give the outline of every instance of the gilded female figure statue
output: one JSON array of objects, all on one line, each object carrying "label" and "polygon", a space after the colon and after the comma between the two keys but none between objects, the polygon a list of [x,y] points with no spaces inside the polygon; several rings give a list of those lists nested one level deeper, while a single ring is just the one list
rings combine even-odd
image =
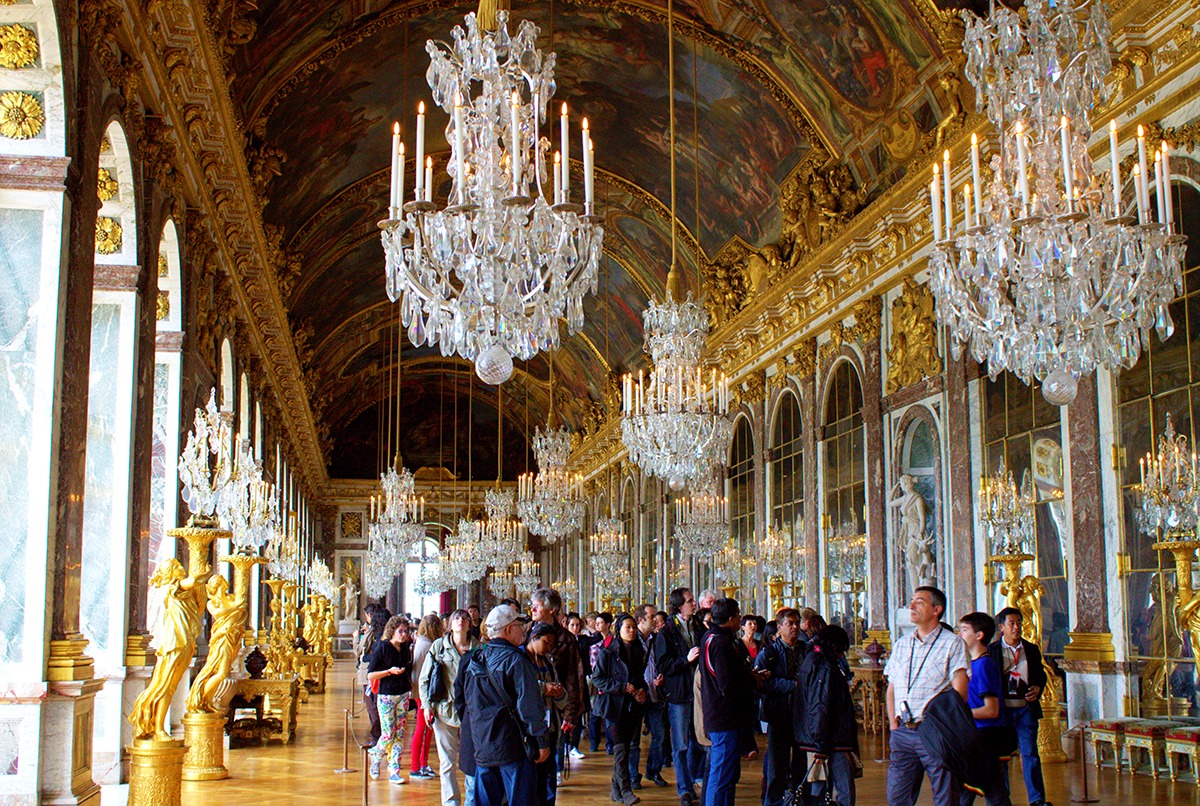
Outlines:
[{"label": "gilded female figure statue", "polygon": [[201,619],[205,590],[197,578],[189,576],[176,558],[168,558],[152,576],[150,582],[152,586],[165,589],[162,622],[155,636],[158,643],[156,651],[157,660],[149,684],[136,701],[129,715],[136,739],[168,740],[172,738],[165,728],[166,721],[171,699],[194,655],[196,639],[201,629]]},{"label": "gilded female figure statue", "polygon": [[187,701],[187,711],[192,712],[217,712],[216,700],[219,687],[225,680],[241,646],[247,614],[245,603],[239,603],[235,594],[230,593],[225,579],[219,575],[211,577],[207,585],[208,599],[208,610],[212,618],[208,658],[192,684]]},{"label": "gilded female figure statue", "polygon": [[908,584],[908,595],[912,595],[919,586],[933,579],[935,572],[935,560],[932,550],[932,537],[926,535],[927,505],[923,497],[916,489],[916,478],[910,474],[902,474],[892,492],[900,493],[888,501],[888,506],[899,508],[899,521],[895,540],[904,552],[906,573]]}]

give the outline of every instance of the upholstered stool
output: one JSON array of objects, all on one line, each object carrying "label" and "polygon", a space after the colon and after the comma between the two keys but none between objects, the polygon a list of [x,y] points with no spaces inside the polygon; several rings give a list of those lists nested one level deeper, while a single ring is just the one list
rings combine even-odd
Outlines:
[{"label": "upholstered stool", "polygon": [[[1126,724],[1125,729],[1124,746],[1128,756],[1130,773],[1136,773],[1140,766],[1139,759],[1141,754],[1137,751],[1144,749],[1153,775],[1156,779],[1165,765],[1165,738],[1167,731],[1178,725],[1167,720],[1147,719]],[[1160,767],[1159,761],[1161,756],[1164,762]]]},{"label": "upholstered stool", "polygon": [[1091,721],[1088,726],[1094,751],[1095,763],[1098,769],[1102,766],[1103,758],[1102,746],[1107,744],[1113,752],[1114,765],[1118,772],[1122,769],[1122,758],[1126,725],[1133,722],[1140,721],[1136,718],[1117,717],[1097,719]]},{"label": "upholstered stool", "polygon": [[1179,768],[1177,762],[1176,755],[1188,756],[1192,780],[1200,782],[1200,775],[1197,771],[1200,767],[1200,727],[1189,726],[1172,728],[1165,733],[1165,751],[1167,764],[1172,782],[1178,781],[1179,775]]}]

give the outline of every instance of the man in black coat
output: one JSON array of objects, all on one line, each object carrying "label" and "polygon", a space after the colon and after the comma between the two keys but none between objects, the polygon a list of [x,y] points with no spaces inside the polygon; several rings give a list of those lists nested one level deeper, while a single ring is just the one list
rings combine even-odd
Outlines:
[{"label": "man in black coat", "polygon": [[770,671],[770,676],[763,686],[760,703],[760,719],[767,723],[767,746],[763,769],[766,782],[764,806],[779,806],[790,789],[802,782],[806,769],[805,753],[797,749],[795,744],[793,711],[795,694],[802,660],[808,647],[800,638],[800,613],[792,608],[784,608],[777,613],[778,638],[762,649],[755,660],[755,669]]},{"label": "man in black coat", "polygon": [[[499,605],[488,613],[486,627],[490,640],[462,661],[454,687],[456,713],[469,715],[470,744],[474,749],[474,795],[477,806],[500,806],[506,797],[509,804],[529,804],[537,802],[535,765],[549,758],[551,750],[545,703],[534,666],[521,646],[526,619],[509,605]],[[525,736],[532,737],[539,748],[535,760],[526,755]]]},{"label": "man in black coat", "polygon": [[[1023,617],[1020,610],[1007,606],[996,615],[1001,638],[989,645],[989,652],[1001,673],[1006,718],[1016,731],[1029,803],[1033,806],[1047,805],[1038,744],[1038,725],[1043,713],[1039,698],[1048,681],[1040,649],[1037,645],[1022,638]],[[1008,778],[1005,774],[1004,780],[1007,785]]]},{"label": "man in black coat", "polygon": [[801,664],[794,706],[796,740],[799,747],[828,762],[828,785],[834,789],[833,803],[852,804],[855,800],[852,754],[858,753],[857,724],[850,686],[841,661],[850,645],[849,635],[840,627],[832,625],[822,629],[812,641],[810,650]]},{"label": "man in black coat", "polygon": [[740,773],[740,759],[745,751],[743,739],[750,735],[748,728],[755,716],[754,695],[761,681],[770,677],[767,671],[754,672],[744,656],[736,632],[740,624],[739,603],[730,597],[715,600],[711,612],[713,625],[702,640],[700,657],[702,710],[705,730],[711,741],[708,775],[705,782],[705,804],[733,804]]},{"label": "man in black coat", "polygon": [[682,806],[690,806],[697,800],[694,786],[698,783],[704,757],[695,732],[693,716],[693,681],[699,651],[691,620],[696,610],[696,602],[689,588],[676,588],[668,596],[669,619],[652,644],[656,672],[664,678],[659,692],[667,702],[667,713],[672,746],[677,793]]}]

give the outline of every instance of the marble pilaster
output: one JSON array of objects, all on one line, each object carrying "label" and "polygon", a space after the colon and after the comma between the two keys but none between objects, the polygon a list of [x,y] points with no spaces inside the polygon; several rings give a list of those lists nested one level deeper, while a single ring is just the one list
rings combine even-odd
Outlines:
[{"label": "marble pilaster", "polygon": [[877,337],[863,344],[863,375],[862,379],[864,440],[866,452],[865,473],[867,547],[867,573],[870,600],[867,604],[867,627],[873,630],[885,629],[888,624],[888,585],[886,519],[886,493],[884,471],[884,442],[882,412],[882,380],[881,347]]},{"label": "marble pilaster", "polygon": [[798,384],[801,393],[799,403],[802,427],[803,463],[803,479],[805,510],[803,539],[806,559],[804,580],[805,592],[801,605],[817,606],[820,598],[819,521],[817,514],[820,510],[819,503],[819,450],[816,401],[817,393],[816,373],[801,377]]},{"label": "marble pilaster", "polygon": [[948,505],[945,509],[948,519],[951,551],[950,555],[948,595],[951,612],[965,613],[977,608],[976,576],[979,571],[975,549],[973,509],[973,477],[971,465],[971,410],[968,391],[969,384],[965,357],[958,359],[948,356],[946,361],[945,404],[946,454]]},{"label": "marble pilaster", "polygon": [[1096,384],[1094,374],[1079,378],[1077,398],[1067,408],[1067,430],[1069,441],[1070,482],[1066,502],[1072,517],[1071,564],[1075,602],[1073,633],[1109,634],[1106,595],[1107,571],[1102,508],[1103,493],[1100,476],[1101,454],[1099,444],[1099,425]]},{"label": "marble pilaster", "polygon": [[42,711],[40,750],[40,804],[85,804],[100,806],[100,787],[93,781],[92,768],[95,695],[102,687],[103,681],[95,679],[53,682],[49,685]]}]

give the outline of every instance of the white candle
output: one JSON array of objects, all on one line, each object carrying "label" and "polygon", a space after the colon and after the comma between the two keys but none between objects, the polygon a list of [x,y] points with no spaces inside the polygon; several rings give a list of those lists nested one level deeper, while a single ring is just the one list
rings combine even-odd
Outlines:
[{"label": "white candle", "polygon": [[1159,224],[1166,224],[1166,216],[1163,186],[1163,176],[1161,159],[1161,151],[1155,151],[1155,176],[1156,204]]},{"label": "white candle", "polygon": [[1135,195],[1137,199],[1138,224],[1145,224],[1147,211],[1141,201],[1143,197],[1143,177],[1141,171],[1140,165],[1134,165],[1133,170],[1133,174],[1135,189]]},{"label": "white candle", "polygon": [[1019,189],[1021,194],[1023,207],[1027,209],[1029,205],[1029,193],[1027,173],[1027,166],[1026,147],[1022,124],[1019,120],[1015,125],[1015,133],[1018,161],[1018,175]]},{"label": "white candle", "polygon": [[562,180],[563,174],[561,168],[561,152],[555,152],[553,173],[554,175],[554,192],[553,196],[555,205],[562,202]]},{"label": "white candle", "polygon": [[510,164],[512,171],[512,196],[520,196],[520,180],[522,172],[521,140],[519,122],[520,96],[518,91],[514,90],[511,96],[510,119],[511,140],[510,149]]},{"label": "white candle", "polygon": [[1122,215],[1121,203],[1120,171],[1116,120],[1111,120],[1109,126],[1110,172],[1113,200],[1113,217],[1118,218]]},{"label": "white candle", "polygon": [[427,203],[432,201],[432,190],[433,162],[432,157],[426,157],[425,162],[424,187],[424,199]]},{"label": "white candle", "polygon": [[1068,212],[1073,210],[1073,175],[1070,151],[1070,135],[1069,120],[1066,116],[1062,116],[1061,121],[1060,134],[1063,180]]},{"label": "white candle", "polygon": [[1144,208],[1139,216],[1143,219],[1149,216],[1148,182],[1149,178],[1145,142],[1145,135],[1143,126],[1139,125],[1137,129],[1138,163],[1142,180],[1139,195],[1139,207]]},{"label": "white candle", "polygon": [[454,117],[454,142],[458,197],[458,203],[463,205],[466,201],[466,177],[464,165],[465,161],[464,153],[463,128],[464,115],[460,95],[456,93],[453,113]]},{"label": "white candle", "polygon": [[973,133],[971,139],[972,175],[976,216],[982,211],[981,182],[980,152],[977,135]]},{"label": "white candle", "polygon": [[561,109],[560,121],[561,127],[560,138],[562,181],[562,200],[565,204],[569,199],[569,129],[567,104],[563,102]]},{"label": "white candle", "polygon": [[944,150],[943,157],[943,174],[944,194],[943,201],[945,205],[945,218],[944,222],[946,237],[952,239],[954,230],[953,221],[953,195],[950,165],[950,154],[948,150]]},{"label": "white candle", "polygon": [[938,179],[939,173],[938,165],[933,164],[933,178],[930,184],[930,190],[934,235],[934,243],[942,241],[942,227],[941,223],[942,211],[940,199],[940,187]]},{"label": "white candle", "polygon": [[593,200],[592,193],[591,167],[592,165],[592,151],[588,118],[584,117],[582,121],[582,149],[584,169],[585,203],[591,204]]},{"label": "white candle", "polygon": [[423,199],[424,179],[421,173],[421,168],[425,160],[425,106],[422,100],[418,106],[415,161],[416,169],[416,189],[415,194],[417,202]]},{"label": "white candle", "polygon": [[974,227],[975,223],[973,219],[972,199],[971,190],[971,184],[967,183],[964,187],[964,226],[969,229]]},{"label": "white candle", "polygon": [[1173,232],[1174,228],[1173,200],[1168,145],[1164,139],[1161,144],[1163,184],[1164,200],[1166,216],[1166,221],[1169,233]]},{"label": "white candle", "polygon": [[402,209],[404,202],[405,176],[406,167],[405,146],[402,140],[399,144],[398,155],[399,168],[397,182],[397,199],[396,206],[398,211],[397,218]]},{"label": "white candle", "polygon": [[398,191],[398,175],[402,169],[399,163],[400,155],[400,142],[399,125],[397,121],[393,127],[391,154],[391,177],[389,207],[391,208],[390,218],[396,218],[396,210],[400,205]]}]

